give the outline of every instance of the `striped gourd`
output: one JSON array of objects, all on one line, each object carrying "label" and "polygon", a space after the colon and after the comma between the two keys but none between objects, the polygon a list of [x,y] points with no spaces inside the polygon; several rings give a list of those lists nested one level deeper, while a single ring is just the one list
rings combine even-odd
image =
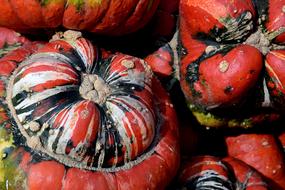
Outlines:
[{"label": "striped gourd", "polygon": [[[31,42],[27,41],[13,33],[6,33],[0,27],[0,49],[3,53],[0,58],[0,189],[35,190],[41,189],[66,190],[97,189],[134,189],[138,190],[151,189],[164,189],[175,175],[179,164],[179,153],[177,119],[174,109],[166,92],[143,60],[119,53],[112,54],[94,46],[79,33],[75,32],[58,33],[49,43]],[[11,49],[15,42],[19,44]],[[7,34],[12,34],[10,39]]]},{"label": "striped gourd", "polygon": [[116,54],[103,60],[100,50],[83,38],[78,37],[76,33],[67,34],[65,39],[54,40],[37,51],[27,59],[21,63],[10,78],[8,86],[7,101],[10,110],[21,134],[24,138],[27,145],[31,148],[46,154],[69,166],[74,166],[91,169],[105,167],[112,167],[129,162],[145,151],[153,141],[157,123],[152,96],[152,73],[143,61],[137,58],[121,54]]},{"label": "striped gourd", "polygon": [[268,188],[266,182],[262,178],[260,174],[246,164],[239,160],[229,157],[225,158],[222,160],[216,157],[210,156],[198,156],[194,157],[183,165],[182,166],[182,170],[179,177],[180,187],[181,189],[198,190],[267,190]]}]

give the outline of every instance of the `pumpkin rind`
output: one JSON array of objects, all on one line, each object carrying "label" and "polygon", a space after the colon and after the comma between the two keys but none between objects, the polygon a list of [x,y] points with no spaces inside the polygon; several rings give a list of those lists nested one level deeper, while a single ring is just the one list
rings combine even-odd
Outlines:
[{"label": "pumpkin rind", "polygon": [[9,2],[2,0],[0,3],[0,8],[3,14],[0,17],[0,26],[12,28],[17,30],[26,31],[45,28],[53,29],[62,26],[68,29],[86,30],[87,31],[103,34],[114,35],[120,35],[133,32],[143,27],[150,20],[157,8],[160,1],[158,0],[144,0],[140,1],[136,0],[134,1],[126,0],[122,1],[110,0],[51,0],[36,1],[34,0],[18,1],[14,0]]}]

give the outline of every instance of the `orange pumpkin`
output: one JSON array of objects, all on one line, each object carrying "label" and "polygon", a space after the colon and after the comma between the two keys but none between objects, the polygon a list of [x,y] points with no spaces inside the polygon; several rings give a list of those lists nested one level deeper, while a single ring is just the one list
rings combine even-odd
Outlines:
[{"label": "orange pumpkin", "polygon": [[158,0],[109,0],[40,0],[42,1],[31,0],[19,1],[15,0],[11,1],[1,0],[0,3],[1,14],[0,19],[0,26],[7,27],[23,31],[29,31],[35,29],[53,29],[62,26],[69,29],[83,30],[102,34],[115,35],[120,35],[132,32],[137,30],[144,26],[150,20],[157,8],[160,1]]}]

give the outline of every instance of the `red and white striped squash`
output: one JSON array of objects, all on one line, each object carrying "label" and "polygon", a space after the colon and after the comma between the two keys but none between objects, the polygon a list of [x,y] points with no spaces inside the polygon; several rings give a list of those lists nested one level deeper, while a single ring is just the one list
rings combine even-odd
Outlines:
[{"label": "red and white striped squash", "polygon": [[[179,156],[179,151],[177,139],[178,133],[175,113],[167,95],[153,75],[151,70],[143,60],[119,53],[111,55],[94,46],[77,32],[69,31],[62,35],[58,35],[47,44],[31,43],[26,46],[21,47],[1,58],[0,70],[13,61],[18,64],[15,69],[1,76],[5,84],[1,101],[2,114],[1,123],[9,123],[1,128],[2,132],[0,150],[3,155],[2,165],[10,165],[2,168],[3,177],[0,181],[3,187],[8,180],[8,187],[19,189],[119,189],[163,189],[169,182],[174,175],[178,166]],[[152,182],[147,181],[149,177],[153,178]],[[18,59],[14,60],[16,54]],[[73,179],[78,176],[78,180]]]}]

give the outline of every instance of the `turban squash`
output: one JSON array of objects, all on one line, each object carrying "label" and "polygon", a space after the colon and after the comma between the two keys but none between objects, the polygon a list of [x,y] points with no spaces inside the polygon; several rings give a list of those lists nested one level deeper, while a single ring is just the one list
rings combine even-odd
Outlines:
[{"label": "turban squash", "polygon": [[218,158],[213,156],[196,156],[187,161],[182,167],[179,177],[179,189],[196,190],[204,189],[227,190],[265,190],[269,189],[267,184],[259,173],[249,166],[243,162],[237,159],[231,157],[227,157],[223,159]]},{"label": "turban squash", "polygon": [[[0,116],[0,151],[1,155],[0,166],[0,189],[71,189],[164,189],[175,174],[179,163],[179,153],[177,124],[175,112],[167,94],[153,75],[151,70],[143,60],[119,53],[111,54],[94,46],[78,32],[68,31],[57,35],[48,43],[32,42],[21,42],[21,37],[17,43],[20,47],[3,55],[0,60],[1,81]],[[14,44],[5,38],[5,32],[0,34],[8,48]]]},{"label": "turban squash", "polygon": [[232,127],[250,127],[257,123],[278,119],[280,113],[284,112],[285,93],[284,88],[285,66],[285,1],[265,0],[259,1],[245,0],[211,0],[207,1],[191,0],[180,0],[178,35],[167,45],[147,58],[153,70],[163,76],[174,74],[179,81],[188,105],[200,123],[209,127],[227,126]]},{"label": "turban squash", "polygon": [[14,1],[1,0],[0,3],[1,14],[0,19],[0,26],[12,28],[21,31],[30,31],[33,29],[48,29],[57,28],[62,26],[69,29],[83,30],[101,34],[114,35],[120,35],[136,31],[145,25],[150,20],[157,8],[160,1],[158,0],[28,0],[22,1],[12,0]]}]

